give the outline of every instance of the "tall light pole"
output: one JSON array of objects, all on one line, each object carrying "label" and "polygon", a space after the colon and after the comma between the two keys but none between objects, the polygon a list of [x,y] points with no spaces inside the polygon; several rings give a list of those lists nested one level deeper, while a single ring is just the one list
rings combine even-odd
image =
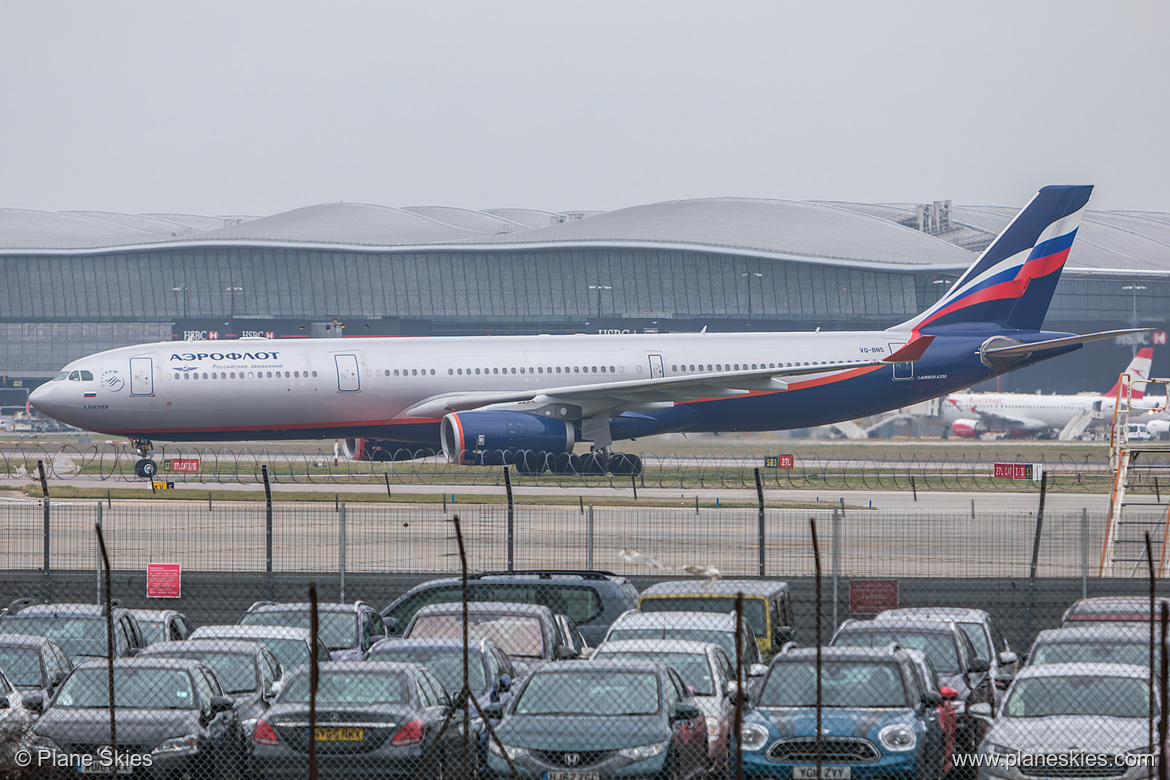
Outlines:
[{"label": "tall light pole", "polygon": [[744,272],[740,276],[747,279],[747,318],[750,322],[752,316],[751,282],[753,277],[758,278],[762,278],[764,274],[757,272]]},{"label": "tall light pole", "polygon": [[1148,288],[1144,285],[1132,284],[1122,286],[1122,289],[1126,291],[1132,291],[1133,295],[1132,324],[1135,328],[1137,325],[1136,304],[1138,291],[1145,290]]},{"label": "tall light pole", "polygon": [[595,284],[597,285],[588,285],[588,289],[593,290],[597,290],[598,310],[598,318],[600,319],[602,312],[602,290],[611,290],[614,288],[610,285]]},{"label": "tall light pole", "polygon": [[230,313],[230,317],[234,320],[235,312],[235,292],[243,292],[244,288],[239,286],[230,286],[225,290],[230,292],[231,296]]},{"label": "tall light pole", "polygon": [[188,288],[185,284],[181,286],[172,287],[172,291],[178,292],[182,292],[183,306],[183,314],[185,320],[189,317],[188,306],[188,298],[187,294]]}]

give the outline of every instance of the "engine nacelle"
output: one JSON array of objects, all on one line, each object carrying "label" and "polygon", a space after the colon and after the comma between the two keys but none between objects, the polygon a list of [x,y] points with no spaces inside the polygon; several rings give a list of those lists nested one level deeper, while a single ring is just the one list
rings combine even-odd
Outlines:
[{"label": "engine nacelle", "polygon": [[963,438],[975,439],[979,437],[981,433],[987,432],[987,428],[976,419],[957,419],[952,425],[952,429],[956,436]]},{"label": "engine nacelle", "polygon": [[354,461],[399,461],[430,457],[437,454],[434,448],[417,443],[403,442],[389,440],[357,438],[340,440],[340,449],[347,459]]},{"label": "engine nacelle", "polygon": [[441,421],[440,440],[448,462],[466,464],[498,465],[515,462],[516,453],[547,453],[553,455],[572,452],[575,441],[575,427],[563,420],[548,418],[522,412],[500,411],[470,411],[447,414]]}]

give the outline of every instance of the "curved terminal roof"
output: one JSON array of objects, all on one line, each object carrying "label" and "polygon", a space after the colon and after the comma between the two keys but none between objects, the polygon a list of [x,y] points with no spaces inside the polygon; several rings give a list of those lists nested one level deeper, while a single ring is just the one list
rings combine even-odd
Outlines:
[{"label": "curved terminal roof", "polygon": [[[392,207],[357,203],[317,204],[265,217],[162,214],[137,215],[89,211],[53,212],[0,208],[0,253],[84,252],[170,244],[210,242],[317,245],[388,249],[461,246],[494,249],[553,246],[565,244],[671,246],[782,258],[889,267],[965,268],[1018,211],[1017,207],[951,206],[949,228],[935,235],[917,230],[917,205],[810,202],[741,198],[710,198],[646,204],[609,212],[558,212],[513,208],[478,210],[439,206]],[[1120,274],[1170,274],[1170,213],[1130,211],[1102,212],[1088,210],[1069,261],[1069,269]]]}]

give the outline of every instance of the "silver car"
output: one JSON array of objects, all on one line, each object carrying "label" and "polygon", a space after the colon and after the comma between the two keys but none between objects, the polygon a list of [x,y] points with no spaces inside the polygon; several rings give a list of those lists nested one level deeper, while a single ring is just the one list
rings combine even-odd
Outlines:
[{"label": "silver car", "polygon": [[[1148,777],[1151,771],[1147,756],[1151,751],[1149,729],[1150,706],[1148,669],[1137,665],[1067,663],[1024,667],[1015,679],[998,714],[979,749],[979,780],[1031,780],[1035,778],[1109,778],[1113,780],[1136,780]],[[986,718],[991,714],[990,704],[972,705],[971,715]]]},{"label": "silver car", "polygon": [[735,674],[733,665],[719,646],[705,642],[666,639],[648,640],[618,640],[605,642],[594,651],[593,659],[636,659],[662,662],[677,671],[683,682],[693,691],[694,698],[706,721],[708,749],[707,771],[717,778],[729,778],[732,774],[729,746],[733,714],[729,683],[734,681]]}]

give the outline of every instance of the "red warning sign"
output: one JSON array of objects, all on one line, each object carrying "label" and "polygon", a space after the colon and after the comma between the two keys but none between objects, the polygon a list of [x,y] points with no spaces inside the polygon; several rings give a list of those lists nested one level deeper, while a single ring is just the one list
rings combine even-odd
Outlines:
[{"label": "red warning sign", "polygon": [[147,598],[181,598],[181,564],[150,563],[147,567]]},{"label": "red warning sign", "polygon": [[876,614],[888,609],[896,609],[899,605],[899,582],[895,580],[851,580],[849,585],[850,591],[850,613],[859,615]]}]

